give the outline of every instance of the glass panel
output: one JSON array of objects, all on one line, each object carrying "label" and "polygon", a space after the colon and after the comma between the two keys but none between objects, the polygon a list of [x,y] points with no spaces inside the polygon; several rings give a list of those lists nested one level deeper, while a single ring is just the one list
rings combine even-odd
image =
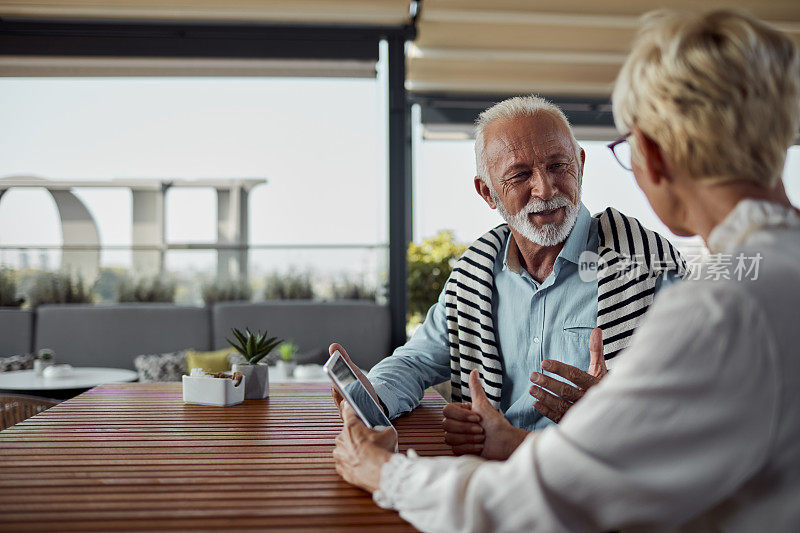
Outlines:
[{"label": "glass panel", "polygon": [[352,298],[359,293],[366,293],[366,298],[373,297],[380,303],[386,303],[385,285],[388,279],[387,260],[388,251],[385,247],[372,248],[295,249],[251,249],[249,260],[249,270],[254,300],[265,300],[265,289],[273,275],[280,277],[308,277],[313,289],[315,299],[333,299]]},{"label": "glass panel", "polygon": [[216,270],[217,255],[215,251],[199,250],[168,250],[165,255],[165,263],[166,277],[177,284],[176,297],[176,303],[190,305],[203,305],[202,296],[202,285],[214,279]]}]

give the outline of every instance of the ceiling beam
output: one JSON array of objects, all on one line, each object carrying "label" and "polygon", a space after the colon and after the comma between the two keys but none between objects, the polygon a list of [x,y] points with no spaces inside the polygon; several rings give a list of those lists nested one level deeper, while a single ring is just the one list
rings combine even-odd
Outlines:
[{"label": "ceiling beam", "polygon": [[241,24],[187,24],[144,22],[44,21],[22,21],[3,19],[0,23],[0,54],[8,56],[59,56],[221,58],[378,60],[378,40],[396,35],[412,40],[416,32],[413,26],[390,27]]}]

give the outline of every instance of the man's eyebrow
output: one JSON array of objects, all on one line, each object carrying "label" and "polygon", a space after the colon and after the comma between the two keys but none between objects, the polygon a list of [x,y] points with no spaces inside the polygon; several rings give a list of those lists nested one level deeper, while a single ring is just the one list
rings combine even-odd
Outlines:
[{"label": "man's eyebrow", "polygon": [[517,161],[503,169],[503,174],[507,174],[507,173],[516,171],[517,170],[527,169],[530,165],[528,163],[521,161]]},{"label": "man's eyebrow", "polygon": [[545,158],[549,161],[549,160],[565,158],[570,158],[574,157],[574,153],[564,148],[560,147],[555,150],[547,154]]}]

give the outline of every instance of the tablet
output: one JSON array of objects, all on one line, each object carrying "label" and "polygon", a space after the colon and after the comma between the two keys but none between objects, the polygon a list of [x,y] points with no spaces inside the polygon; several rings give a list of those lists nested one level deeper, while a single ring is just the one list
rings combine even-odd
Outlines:
[{"label": "tablet", "polygon": [[[336,388],[352,407],[364,424],[371,429],[381,430],[393,426],[379,405],[372,396],[361,380],[357,376],[352,368],[344,358],[339,351],[335,351],[323,367]],[[356,394],[351,394],[354,388],[360,391]]]}]

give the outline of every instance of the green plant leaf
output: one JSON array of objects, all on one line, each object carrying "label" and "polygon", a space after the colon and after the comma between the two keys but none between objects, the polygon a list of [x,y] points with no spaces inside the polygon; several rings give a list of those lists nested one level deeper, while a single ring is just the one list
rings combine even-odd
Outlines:
[{"label": "green plant leaf", "polygon": [[241,354],[246,356],[243,349],[238,345],[232,342],[230,339],[226,338],[226,340],[235,350]]},{"label": "green plant leaf", "polygon": [[232,332],[243,348],[246,344],[246,338],[244,334],[239,330],[235,328],[233,328]]}]

